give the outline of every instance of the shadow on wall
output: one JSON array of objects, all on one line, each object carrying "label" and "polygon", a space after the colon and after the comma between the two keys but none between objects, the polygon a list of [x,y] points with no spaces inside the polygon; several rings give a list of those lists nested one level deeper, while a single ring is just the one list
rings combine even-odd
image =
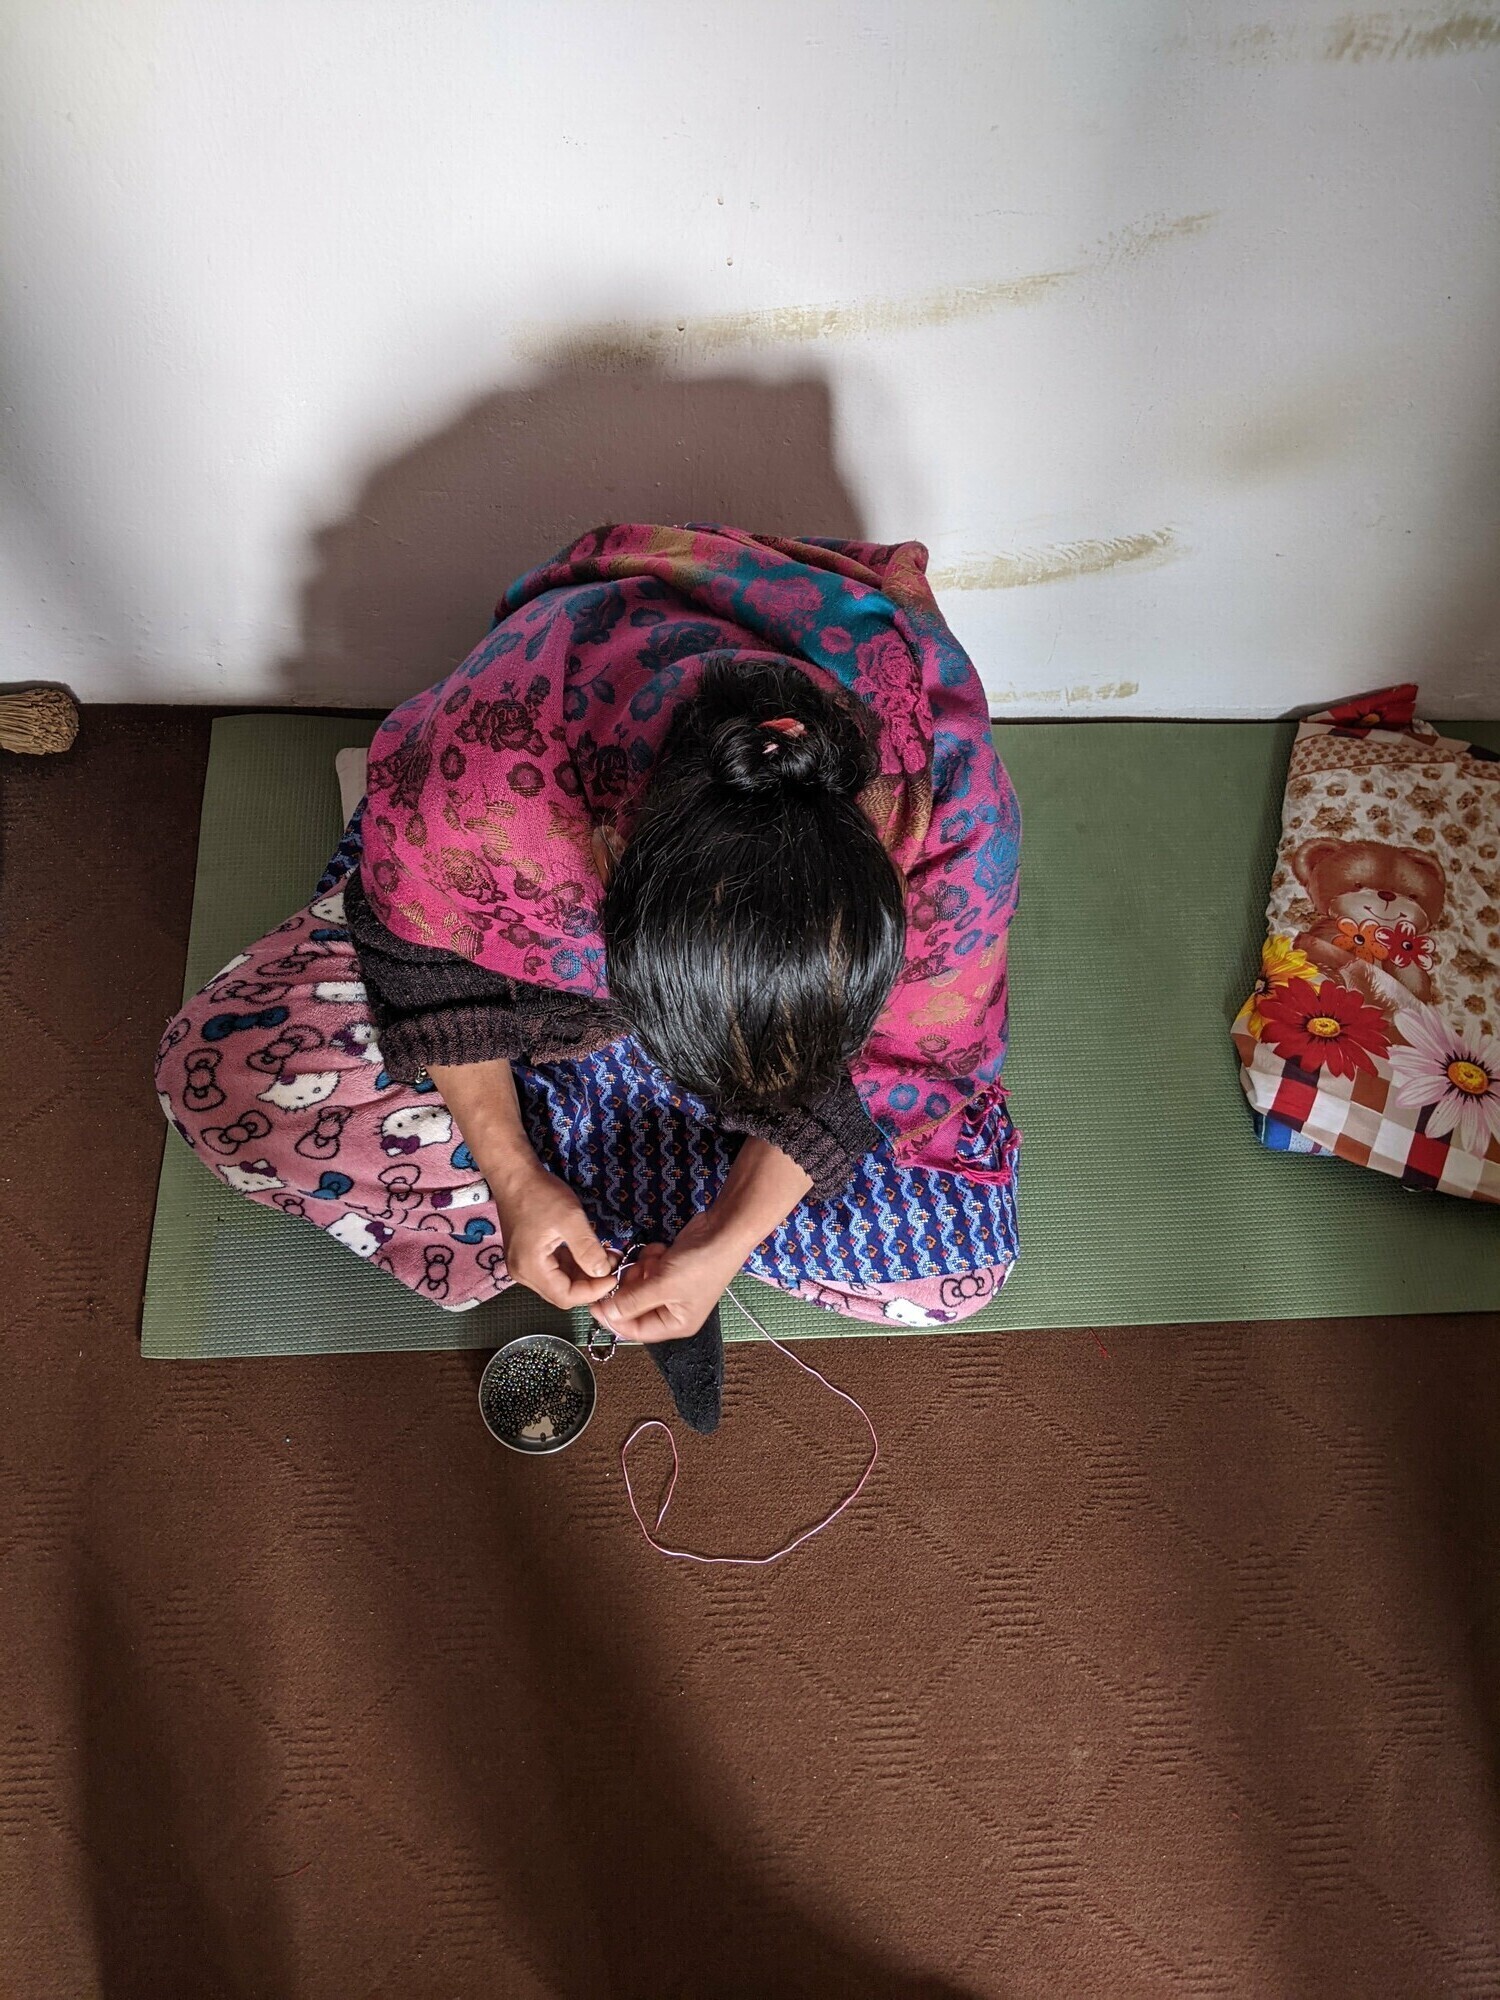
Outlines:
[{"label": "shadow on wall", "polygon": [[495,601],[510,582],[592,527],[607,521],[714,521],[771,533],[861,537],[861,523],[835,463],[831,396],[826,382],[814,375],[776,383],[721,376],[697,380],[668,376],[645,364],[584,351],[530,383],[484,397],[447,427],[378,469],[363,487],[348,518],[317,536],[314,568],[303,593],[301,651],[280,664],[280,699],[293,706],[388,708],[439,679],[470,652],[489,626]]}]

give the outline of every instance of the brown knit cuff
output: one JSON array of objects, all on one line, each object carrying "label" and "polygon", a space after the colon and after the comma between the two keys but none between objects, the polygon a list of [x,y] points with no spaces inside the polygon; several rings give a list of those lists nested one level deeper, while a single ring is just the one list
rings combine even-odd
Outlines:
[{"label": "brown knit cuff", "polygon": [[524,1061],[525,1055],[516,1018],[493,1003],[478,1002],[428,1010],[420,1014],[377,1022],[376,1031],[384,1067],[393,1080],[415,1082],[418,1072],[434,1065],[461,1065],[493,1060]]},{"label": "brown knit cuff", "polygon": [[851,1082],[847,1079],[812,1108],[751,1114],[725,1113],[725,1126],[764,1139],[796,1162],[813,1182],[807,1200],[825,1200],[844,1189],[858,1162],[881,1141],[880,1129],[869,1118]]}]

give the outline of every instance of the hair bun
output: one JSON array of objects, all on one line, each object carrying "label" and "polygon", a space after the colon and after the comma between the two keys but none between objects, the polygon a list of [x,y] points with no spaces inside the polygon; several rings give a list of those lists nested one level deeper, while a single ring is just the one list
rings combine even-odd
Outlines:
[{"label": "hair bun", "polygon": [[724,795],[767,800],[854,799],[879,769],[878,730],[873,716],[856,698],[840,689],[820,687],[789,659],[747,660],[728,654],[706,655],[695,691],[677,707],[660,752],[661,767],[684,781],[688,772]]},{"label": "hair bun", "polygon": [[714,733],[710,748],[710,772],[714,781],[730,790],[752,795],[772,793],[790,788],[838,790],[841,761],[836,748],[818,722],[792,716],[758,720],[743,716],[724,719]]}]

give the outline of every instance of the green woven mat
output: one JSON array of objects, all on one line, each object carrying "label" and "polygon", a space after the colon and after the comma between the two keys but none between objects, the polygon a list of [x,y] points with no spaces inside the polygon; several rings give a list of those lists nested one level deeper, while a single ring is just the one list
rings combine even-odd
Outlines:
[{"label": "green woven mat", "polygon": [[[1012,941],[1013,1046],[1007,1071],[1022,1132],[1022,1262],[1001,1300],[964,1327],[1013,1329],[1500,1309],[1500,1241],[1494,1209],[1401,1187],[1343,1162],[1266,1152],[1253,1139],[1226,1027],[1254,974],[1292,727],[1281,724],[1009,724],[996,734],[1024,806],[1023,903]],[[422,1302],[315,1230],[233,1194],[168,1132],[142,1320],[144,1353],[160,1358],[484,1346],[562,1317],[519,1288],[495,1304],[455,1316]],[[193,992],[228,959],[306,899],[340,832],[334,753],[370,738],[374,724],[336,718],[244,715],[216,722],[208,771],[185,992]],[[779,1337],[887,1332],[794,1302],[748,1278],[736,1290]],[[1454,726],[1453,730],[1500,749],[1500,724]],[[754,1337],[746,1321],[726,1308],[726,1335]]]}]

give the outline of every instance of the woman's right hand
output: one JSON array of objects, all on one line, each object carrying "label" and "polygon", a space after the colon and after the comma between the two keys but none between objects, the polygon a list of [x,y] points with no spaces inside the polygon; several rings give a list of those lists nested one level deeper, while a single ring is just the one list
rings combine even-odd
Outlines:
[{"label": "woman's right hand", "polygon": [[534,1159],[514,1165],[498,1182],[491,1178],[491,1192],[498,1215],[501,1243],[510,1275],[558,1308],[588,1307],[606,1296],[615,1285],[612,1257],[599,1242],[574,1191]]},{"label": "woman's right hand", "polygon": [[428,1072],[487,1184],[498,1215],[500,1241],[510,1275],[559,1308],[587,1307],[607,1295],[614,1288],[613,1261],[599,1242],[574,1191],[542,1165],[526,1137],[510,1062],[497,1058],[474,1063],[428,1066]]}]

